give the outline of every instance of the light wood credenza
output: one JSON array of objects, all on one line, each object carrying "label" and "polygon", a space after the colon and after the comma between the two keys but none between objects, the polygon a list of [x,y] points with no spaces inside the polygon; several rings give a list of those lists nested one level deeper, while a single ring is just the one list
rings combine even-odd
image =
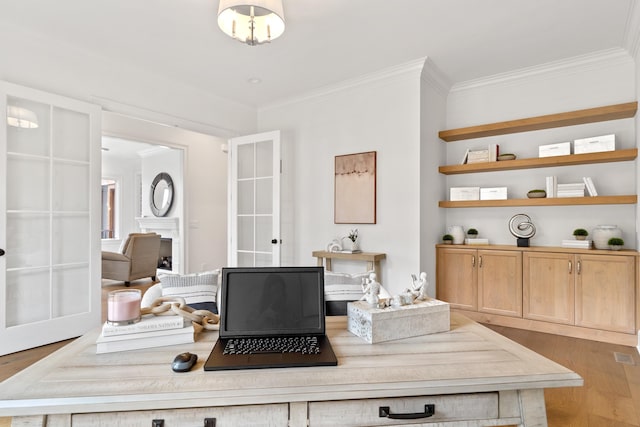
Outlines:
[{"label": "light wood credenza", "polygon": [[[547,425],[543,388],[581,386],[583,381],[577,374],[458,314],[451,313],[451,331],[371,345],[347,331],[345,317],[328,317],[327,332],[338,359],[338,367],[299,368],[206,372],[201,368],[217,336],[216,332],[201,333],[197,343],[118,353],[95,355],[95,342],[98,332],[89,333],[0,384],[0,416],[13,416],[13,426],[128,426],[153,426],[153,420],[162,420],[164,426],[205,425],[205,419],[216,419],[217,426],[332,426],[395,425],[436,422],[449,426]],[[198,364],[191,372],[179,374],[171,371],[170,362],[176,354],[189,350],[199,356]],[[413,420],[392,419],[382,415],[411,413],[418,417],[431,409],[434,404],[432,417]]]}]

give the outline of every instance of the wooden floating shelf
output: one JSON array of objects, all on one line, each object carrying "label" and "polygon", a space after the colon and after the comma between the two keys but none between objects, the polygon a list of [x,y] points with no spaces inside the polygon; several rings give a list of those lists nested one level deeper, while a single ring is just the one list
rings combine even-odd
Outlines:
[{"label": "wooden floating shelf", "polygon": [[440,131],[439,136],[442,140],[449,142],[477,138],[545,129],[604,121],[628,118],[635,116],[637,109],[637,102],[626,103],[561,113],[507,121],[495,123],[448,130]]},{"label": "wooden floating shelf", "polygon": [[637,158],[638,148],[592,153],[536,158],[520,159],[505,161],[485,162],[479,163],[439,166],[439,173],[448,175],[483,172],[500,171],[526,169],[549,167],[615,162],[630,161]]},{"label": "wooden floating shelf", "polygon": [[462,208],[485,207],[508,207],[531,206],[553,206],[576,205],[597,205],[620,204],[637,204],[637,195],[617,195],[615,196],[575,197],[561,198],[514,199],[500,200],[481,200],[459,201],[439,201],[439,207],[444,208]]}]

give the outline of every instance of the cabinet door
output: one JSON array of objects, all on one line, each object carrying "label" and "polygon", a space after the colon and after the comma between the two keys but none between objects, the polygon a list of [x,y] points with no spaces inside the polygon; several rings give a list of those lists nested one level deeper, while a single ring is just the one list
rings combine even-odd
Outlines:
[{"label": "cabinet door", "polygon": [[575,267],[574,255],[561,253],[525,252],[523,256],[523,318],[567,324],[574,324],[574,277]]},{"label": "cabinet door", "polygon": [[634,309],[635,293],[635,270],[634,257],[628,256],[598,255],[578,255],[577,259],[576,292],[576,325],[626,333],[635,333],[634,327],[635,323]]},{"label": "cabinet door", "polygon": [[487,313],[519,317],[522,317],[522,253],[513,251],[479,250],[477,263],[478,269],[478,311]]},{"label": "cabinet door", "polygon": [[477,250],[471,249],[445,248],[438,248],[437,253],[437,277],[436,288],[437,298],[450,303],[452,307],[476,311],[477,309]]}]

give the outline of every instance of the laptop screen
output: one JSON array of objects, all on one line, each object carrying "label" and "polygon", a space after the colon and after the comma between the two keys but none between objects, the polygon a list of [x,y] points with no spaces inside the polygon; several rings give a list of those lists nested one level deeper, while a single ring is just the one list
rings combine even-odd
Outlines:
[{"label": "laptop screen", "polygon": [[252,267],[250,268],[223,268],[222,272],[221,303],[220,311],[221,317],[220,338],[249,336],[297,335],[325,334],[324,282],[324,267]]}]

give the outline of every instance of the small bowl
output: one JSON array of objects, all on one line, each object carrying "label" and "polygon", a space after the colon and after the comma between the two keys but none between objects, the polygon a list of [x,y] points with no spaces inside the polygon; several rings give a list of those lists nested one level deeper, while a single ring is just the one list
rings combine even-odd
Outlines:
[{"label": "small bowl", "polygon": [[527,197],[530,198],[545,198],[546,196],[546,191],[530,191],[527,193]]},{"label": "small bowl", "polygon": [[516,159],[516,155],[508,153],[503,154],[499,155],[498,154],[497,160],[500,161],[514,160]]}]

